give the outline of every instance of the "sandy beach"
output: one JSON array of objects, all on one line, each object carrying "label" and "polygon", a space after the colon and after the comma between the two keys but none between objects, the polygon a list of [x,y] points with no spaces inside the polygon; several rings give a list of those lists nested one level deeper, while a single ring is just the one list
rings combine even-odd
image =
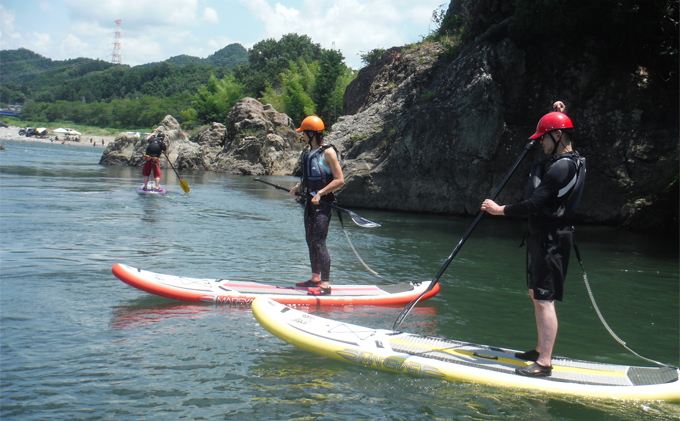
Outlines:
[{"label": "sandy beach", "polygon": [[[116,136],[89,136],[84,134],[80,137],[81,141],[68,140],[67,141],[63,135],[56,135],[52,133],[44,138],[20,136],[18,133],[20,127],[11,126],[7,127],[0,127],[0,140],[27,141],[31,142],[52,143],[70,145],[79,145],[105,147],[115,140]],[[58,136],[58,140],[54,139]]]}]

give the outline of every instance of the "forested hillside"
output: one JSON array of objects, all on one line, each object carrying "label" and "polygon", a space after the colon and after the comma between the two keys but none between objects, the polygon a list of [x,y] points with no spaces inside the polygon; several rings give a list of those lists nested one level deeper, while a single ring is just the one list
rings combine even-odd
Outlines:
[{"label": "forested hillside", "polygon": [[278,110],[298,121],[310,114],[320,115],[330,126],[342,113],[342,99],[346,86],[355,76],[353,71],[344,64],[344,57],[338,50],[324,50],[306,35],[286,34],[280,40],[268,39],[257,43],[248,51],[238,44],[230,45],[204,59],[187,56],[177,56],[163,62],[131,67],[125,65],[115,66],[101,61],[86,59],[53,61],[26,50],[2,51],[0,57],[4,63],[0,88],[0,104],[24,104],[22,113],[25,120],[51,122],[58,121],[123,129],[151,127],[168,114],[175,115],[185,128],[217,122],[226,123],[228,112],[237,101],[247,96],[272,104]]},{"label": "forested hillside", "polygon": [[[206,59],[187,55],[174,56],[164,61],[176,67],[186,66],[191,63],[207,65],[211,65],[217,67],[227,67],[231,68],[242,63],[248,63],[248,52],[241,44],[235,43],[227,46],[210,55]],[[139,66],[142,67],[152,67],[160,63],[150,63]]]}]

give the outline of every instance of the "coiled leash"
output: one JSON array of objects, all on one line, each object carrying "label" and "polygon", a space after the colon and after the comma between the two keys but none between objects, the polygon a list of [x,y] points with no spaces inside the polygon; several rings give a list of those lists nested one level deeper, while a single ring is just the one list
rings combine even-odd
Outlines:
[{"label": "coiled leash", "polygon": [[388,281],[389,282],[393,282],[380,275],[375,271],[370,268],[363,260],[359,255],[352,243],[346,230],[343,223],[342,217],[342,213],[338,210],[337,211],[338,216],[342,229],[342,230],[345,235],[348,242],[352,250],[358,259],[365,268],[372,274],[380,278]]}]

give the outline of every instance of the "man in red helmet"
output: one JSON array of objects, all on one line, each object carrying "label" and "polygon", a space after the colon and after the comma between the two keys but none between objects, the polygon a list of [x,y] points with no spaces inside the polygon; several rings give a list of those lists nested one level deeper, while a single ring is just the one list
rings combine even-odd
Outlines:
[{"label": "man in red helmet", "polygon": [[527,243],[531,261],[527,269],[529,292],[534,304],[539,343],[534,350],[515,354],[517,358],[535,362],[516,369],[517,374],[534,377],[543,377],[552,375],[551,359],[558,326],[554,300],[562,301],[564,280],[566,276],[573,239],[573,227],[570,221],[574,216],[582,194],[585,177],[585,159],[572,149],[570,134],[574,126],[569,117],[561,112],[550,112],[539,121],[536,132],[530,139],[538,139],[544,152],[550,158],[534,162],[525,194],[526,200],[514,204],[501,206],[487,198],[480,208],[493,215],[528,216],[529,232]]}]

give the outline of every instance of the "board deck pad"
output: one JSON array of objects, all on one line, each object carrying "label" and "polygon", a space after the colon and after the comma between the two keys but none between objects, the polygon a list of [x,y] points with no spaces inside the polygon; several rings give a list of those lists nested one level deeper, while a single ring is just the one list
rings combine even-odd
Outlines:
[{"label": "board deck pad", "polygon": [[273,334],[290,343],[307,350],[339,360],[361,365],[369,368],[448,380],[472,382],[495,386],[525,389],[583,397],[680,401],[679,368],[670,366],[648,367],[638,367],[571,359],[566,357],[552,357],[553,372],[549,377],[538,378],[516,375],[515,369],[532,363],[515,357],[516,350],[381,329],[374,329],[324,318],[306,313],[260,297],[252,303],[252,311],[258,321]]},{"label": "board deck pad", "polygon": [[[331,284],[332,290],[331,295],[321,296],[309,296],[307,287],[297,287],[294,282],[262,282],[247,280],[193,278],[155,273],[119,263],[115,265],[112,270],[115,276],[132,286],[153,294],[184,301],[212,302],[219,304],[238,304],[247,305],[258,296],[268,296],[278,301],[293,304],[320,304],[327,305],[372,304],[378,305],[407,303],[425,292],[430,281],[422,283],[406,282],[388,285],[355,285]],[[424,300],[433,296],[440,290],[438,284],[421,299]]]}]

